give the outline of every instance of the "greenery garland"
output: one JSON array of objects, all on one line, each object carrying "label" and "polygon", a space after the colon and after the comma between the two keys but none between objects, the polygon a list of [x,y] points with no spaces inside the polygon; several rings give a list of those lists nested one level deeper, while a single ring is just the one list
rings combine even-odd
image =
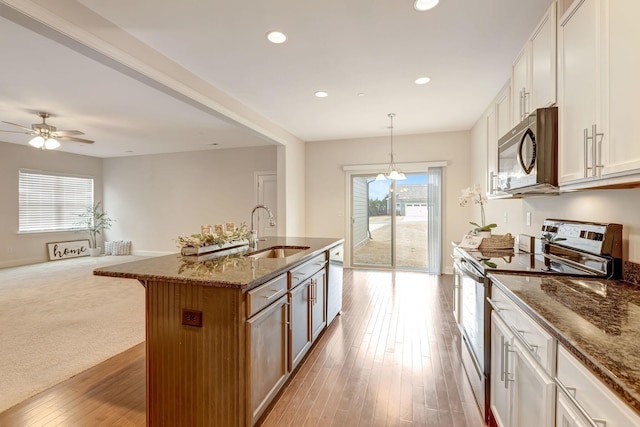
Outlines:
[{"label": "greenery garland", "polygon": [[188,235],[181,234],[177,239],[177,246],[181,248],[190,247],[194,247],[196,248],[216,245],[220,247],[228,243],[248,239],[250,233],[245,222],[242,222],[239,227],[236,227],[234,231],[226,231],[221,234],[218,234],[212,231],[210,234],[204,234],[200,233]]}]

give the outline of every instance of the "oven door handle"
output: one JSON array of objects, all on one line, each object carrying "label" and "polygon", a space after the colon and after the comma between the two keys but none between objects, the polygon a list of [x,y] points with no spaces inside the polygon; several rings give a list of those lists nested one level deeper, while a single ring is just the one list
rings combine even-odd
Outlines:
[{"label": "oven door handle", "polygon": [[485,282],[484,281],[484,277],[483,277],[472,270],[468,265],[468,261],[463,258],[462,258],[460,263],[456,263],[463,272],[465,274],[470,277],[475,281],[481,283]]}]

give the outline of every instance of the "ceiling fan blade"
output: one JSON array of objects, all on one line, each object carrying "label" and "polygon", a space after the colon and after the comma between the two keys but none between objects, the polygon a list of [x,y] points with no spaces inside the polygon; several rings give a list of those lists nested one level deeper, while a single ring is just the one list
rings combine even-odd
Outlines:
[{"label": "ceiling fan blade", "polygon": [[11,125],[16,126],[29,131],[31,132],[35,132],[34,131],[32,128],[17,124],[11,122],[3,121],[1,122]]},{"label": "ceiling fan blade", "polygon": [[57,131],[53,132],[53,135],[63,136],[68,135],[84,135],[84,133],[80,131],[76,130],[55,130]]},{"label": "ceiling fan blade", "polygon": [[58,139],[72,141],[78,142],[91,144],[95,142],[94,141],[70,136],[58,136]]},{"label": "ceiling fan blade", "polygon": [[0,132],[17,133],[24,134],[37,135],[37,133],[33,131],[29,132],[24,131],[20,131],[4,130],[0,129]]}]

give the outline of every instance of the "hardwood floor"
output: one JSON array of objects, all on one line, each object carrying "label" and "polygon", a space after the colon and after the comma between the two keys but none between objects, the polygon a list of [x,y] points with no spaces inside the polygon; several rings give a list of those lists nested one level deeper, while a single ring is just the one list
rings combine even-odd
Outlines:
[{"label": "hardwood floor", "polygon": [[[261,426],[452,426],[477,427],[484,426],[461,364],[457,348],[460,337],[452,316],[452,276],[430,276],[421,273],[345,270],[343,313],[322,336],[261,420]],[[145,349],[141,344],[0,414],[0,426],[145,426]]]}]

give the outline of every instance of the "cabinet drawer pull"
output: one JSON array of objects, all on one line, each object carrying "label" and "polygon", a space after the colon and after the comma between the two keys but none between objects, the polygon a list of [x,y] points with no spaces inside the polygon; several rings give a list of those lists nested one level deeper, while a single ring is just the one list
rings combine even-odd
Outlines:
[{"label": "cabinet drawer pull", "polygon": [[495,311],[498,313],[499,313],[503,310],[497,306],[495,302],[488,297],[486,299],[487,301],[493,309]]},{"label": "cabinet drawer pull", "polygon": [[315,265],[320,266],[318,267],[323,267],[329,262],[325,260],[326,261],[316,263]]},{"label": "cabinet drawer pull", "polygon": [[295,274],[291,277],[296,280],[300,280],[305,277],[307,273],[303,272],[300,272]]},{"label": "cabinet drawer pull", "polygon": [[271,289],[269,290],[273,293],[272,294],[268,296],[264,295],[262,295],[262,298],[264,298],[267,300],[269,300],[280,293],[280,290],[278,289]]},{"label": "cabinet drawer pull", "polygon": [[520,330],[518,330],[515,326],[511,325],[510,327],[511,329],[519,340],[524,344],[531,353],[535,353],[537,351],[538,345],[533,345],[528,342],[524,336],[524,331]]},{"label": "cabinet drawer pull", "polygon": [[[560,390],[562,391],[575,407],[583,416],[588,422],[591,427],[602,427],[607,425],[606,420],[600,419],[592,418],[584,407],[580,403],[575,397],[576,389],[574,388],[570,388],[565,386],[558,377],[555,377],[554,380]],[[572,394],[570,390],[574,391]]]}]

